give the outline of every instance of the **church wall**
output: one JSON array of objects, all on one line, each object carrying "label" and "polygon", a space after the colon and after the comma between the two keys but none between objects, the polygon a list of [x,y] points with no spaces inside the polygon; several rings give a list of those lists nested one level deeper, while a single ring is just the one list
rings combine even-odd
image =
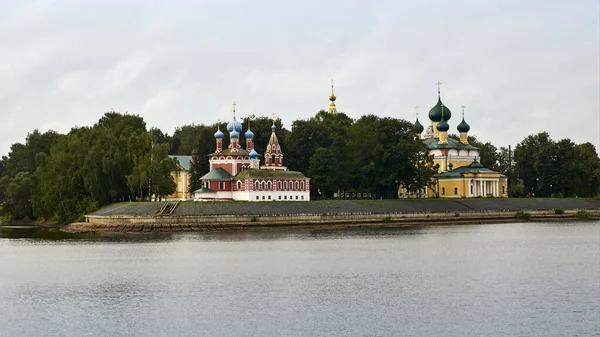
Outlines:
[{"label": "church wall", "polygon": [[191,198],[191,193],[188,193],[189,185],[189,175],[187,171],[181,170],[179,171],[171,172],[171,176],[176,185],[176,191],[168,196],[167,195],[167,199],[176,199],[183,200]]}]

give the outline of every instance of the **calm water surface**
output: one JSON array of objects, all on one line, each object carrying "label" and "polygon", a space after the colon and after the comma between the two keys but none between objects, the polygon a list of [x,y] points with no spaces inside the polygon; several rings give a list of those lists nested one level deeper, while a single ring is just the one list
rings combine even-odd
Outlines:
[{"label": "calm water surface", "polygon": [[600,222],[575,222],[423,227],[395,229],[361,229],[326,231],[244,232],[201,234],[138,235],[119,239],[65,236],[59,233],[18,229],[0,229],[0,336],[406,336],[600,336]]}]

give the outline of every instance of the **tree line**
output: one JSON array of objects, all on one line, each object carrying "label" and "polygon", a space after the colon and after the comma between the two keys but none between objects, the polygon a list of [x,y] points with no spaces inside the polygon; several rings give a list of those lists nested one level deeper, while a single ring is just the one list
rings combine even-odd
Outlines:
[{"label": "tree line", "polygon": [[[37,129],[29,133],[24,143],[13,144],[8,155],[0,160],[0,213],[5,217],[16,219],[50,219],[60,222],[72,222],[106,204],[122,201],[148,200],[153,196],[159,198],[174,193],[175,185],[170,173],[177,170],[177,164],[168,155],[191,155],[195,149],[199,159],[191,168],[190,191],[200,188],[199,177],[208,172],[207,155],[215,151],[214,134],[218,127],[225,132],[225,125],[182,125],[171,136],[158,129],[148,129],[142,117],[110,111],[105,114],[92,127],[74,127],[66,135],[50,131],[41,134]],[[280,119],[274,121],[267,117],[244,116],[244,133],[249,125],[253,133],[256,152],[264,154],[271,132],[271,123],[276,125],[278,138],[284,152],[284,163],[289,169],[302,172],[311,178],[311,195],[316,198],[330,198],[338,192],[363,192],[382,197],[394,197],[400,184],[414,191],[430,186],[437,169],[424,144],[414,137],[413,123],[399,119],[366,115],[354,120],[343,113],[333,114],[321,111],[311,118],[294,120],[290,130],[284,128]],[[591,143],[575,144],[567,139],[554,142],[546,132],[529,136],[515,146],[514,151],[469,137],[470,143],[480,148],[482,165],[508,175],[510,197],[536,196],[545,197],[593,197],[600,193],[600,161],[595,148]],[[230,139],[224,138],[224,148]]]}]

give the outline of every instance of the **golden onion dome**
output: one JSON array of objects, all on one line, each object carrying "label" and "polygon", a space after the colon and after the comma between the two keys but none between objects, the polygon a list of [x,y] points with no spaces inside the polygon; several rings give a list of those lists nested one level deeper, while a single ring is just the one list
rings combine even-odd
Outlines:
[{"label": "golden onion dome", "polygon": [[332,93],[329,97],[329,100],[333,102],[336,100],[336,96],[333,94]]}]

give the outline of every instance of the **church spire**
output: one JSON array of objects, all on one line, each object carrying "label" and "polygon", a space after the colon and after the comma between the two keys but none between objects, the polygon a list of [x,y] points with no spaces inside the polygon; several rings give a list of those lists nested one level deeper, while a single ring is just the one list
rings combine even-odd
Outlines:
[{"label": "church spire", "polygon": [[329,97],[329,99],[331,102],[329,106],[329,113],[337,113],[337,109],[335,103],[336,97],[334,93],[334,81],[332,78],[331,83],[331,94]]}]

